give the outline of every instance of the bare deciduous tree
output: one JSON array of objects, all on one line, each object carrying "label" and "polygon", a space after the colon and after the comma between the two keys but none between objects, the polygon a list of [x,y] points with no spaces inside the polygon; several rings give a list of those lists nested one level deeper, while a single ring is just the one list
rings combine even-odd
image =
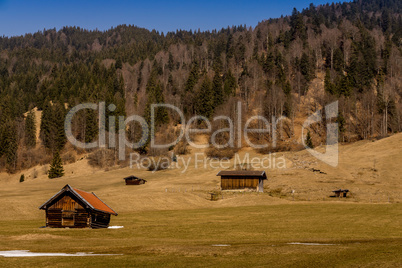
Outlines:
[{"label": "bare deciduous tree", "polygon": [[333,68],[333,57],[335,49],[338,47],[339,36],[340,38],[341,34],[340,30],[336,28],[330,29],[327,28],[323,25],[321,25],[322,33],[323,38],[325,42],[326,42],[330,49],[330,59],[331,71]]}]

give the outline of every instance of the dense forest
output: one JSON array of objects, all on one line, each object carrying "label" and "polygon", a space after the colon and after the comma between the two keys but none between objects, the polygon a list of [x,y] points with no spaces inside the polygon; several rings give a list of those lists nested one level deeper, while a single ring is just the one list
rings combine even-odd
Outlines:
[{"label": "dense forest", "polygon": [[[339,140],[343,142],[386,136],[402,130],[402,2],[397,0],[356,0],[352,2],[316,6],[312,4],[301,11],[294,9],[289,16],[262,21],[254,28],[243,25],[203,32],[179,30],[165,34],[128,25],[121,25],[106,31],[90,31],[76,27],[66,27],[59,30],[47,29],[20,37],[0,37],[0,169],[11,172],[50,162],[52,153],[61,153],[64,162],[74,161],[74,155],[86,152],[68,145],[64,130],[64,119],[68,110],[79,103],[104,101],[117,107],[112,111],[107,111],[108,116],[139,114],[149,119],[149,108],[152,103],[168,103],[176,105],[189,117],[196,114],[210,118],[216,115],[234,116],[237,101],[241,101],[246,115],[263,115],[267,118],[286,116],[284,131],[281,136],[282,149],[291,149],[287,144],[298,135],[295,131],[298,121],[335,100],[339,100]],[[98,114],[90,110],[78,112],[73,121],[73,131],[78,140],[89,142],[98,138]],[[161,109],[156,114],[157,136],[164,141],[174,137],[175,126],[181,123],[176,114]],[[318,144],[325,131],[324,126],[316,125],[310,129],[314,142]],[[133,124],[126,130],[130,140],[137,141],[140,134],[140,126]],[[138,150],[145,154],[156,154],[147,144]],[[258,143],[270,140],[269,136],[260,135],[253,137]],[[36,125],[35,110],[42,111],[40,125]],[[91,150],[91,154],[106,155],[114,152]],[[226,137],[223,133],[220,138],[223,145]]]}]

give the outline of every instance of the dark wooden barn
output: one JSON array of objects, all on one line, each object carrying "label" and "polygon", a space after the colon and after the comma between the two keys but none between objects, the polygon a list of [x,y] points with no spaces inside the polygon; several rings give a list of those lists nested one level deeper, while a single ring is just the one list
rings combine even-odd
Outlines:
[{"label": "dark wooden barn", "polygon": [[76,189],[67,184],[56,194],[42,205],[38,208],[46,211],[46,226],[54,228],[63,228],[67,227],[72,228],[108,228],[111,214],[117,216],[117,213],[96,196],[95,194]]},{"label": "dark wooden barn", "polygon": [[340,189],[332,191],[334,194],[334,195],[330,197],[336,197],[340,198],[341,197],[345,197],[346,199],[347,195],[347,193],[350,191],[347,189]]},{"label": "dark wooden barn", "polygon": [[221,190],[247,189],[253,189],[260,192],[263,192],[263,181],[267,179],[265,171],[247,171],[242,170],[238,171],[221,171],[216,175],[221,177]]},{"label": "dark wooden barn", "polygon": [[129,176],[125,178],[124,178],[126,185],[136,185],[145,184],[147,181],[143,179],[133,176]]}]

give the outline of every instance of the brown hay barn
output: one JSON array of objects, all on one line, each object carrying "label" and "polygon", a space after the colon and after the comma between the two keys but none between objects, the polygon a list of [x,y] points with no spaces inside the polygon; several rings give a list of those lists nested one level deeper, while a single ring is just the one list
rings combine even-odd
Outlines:
[{"label": "brown hay barn", "polygon": [[76,189],[67,184],[56,194],[42,205],[38,208],[46,211],[46,226],[54,228],[63,228],[67,227],[72,228],[108,228],[110,220],[110,215],[113,215],[117,216],[117,213],[96,196],[95,194]]},{"label": "brown hay barn", "polygon": [[343,189],[345,190],[340,189],[338,190],[331,191],[334,192],[335,195],[329,197],[336,197],[340,198],[341,197],[345,197],[346,199],[347,195],[347,193],[350,191],[347,189]]},{"label": "brown hay barn", "polygon": [[221,171],[216,175],[221,177],[221,190],[247,189],[253,189],[259,192],[263,192],[263,181],[267,179],[265,171],[247,171],[242,170],[238,171]]},{"label": "brown hay barn", "polygon": [[143,179],[133,176],[129,176],[125,178],[124,179],[126,183],[126,185],[138,185],[145,184],[147,181]]}]

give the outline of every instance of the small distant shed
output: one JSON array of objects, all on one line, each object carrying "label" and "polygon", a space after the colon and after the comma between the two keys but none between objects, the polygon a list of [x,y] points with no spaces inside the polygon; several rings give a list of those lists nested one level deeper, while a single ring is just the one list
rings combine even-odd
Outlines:
[{"label": "small distant shed", "polygon": [[265,171],[249,171],[242,170],[238,171],[221,171],[216,175],[221,177],[221,189],[224,190],[247,189],[253,189],[259,192],[263,192],[263,181],[267,179]]},{"label": "small distant shed", "polygon": [[124,179],[126,183],[126,185],[138,185],[145,184],[147,181],[144,179],[139,178],[134,176],[129,176],[125,178]]},{"label": "small distant shed", "polygon": [[332,193],[333,191],[335,195],[332,197],[345,197],[346,199],[347,195],[347,193],[350,191],[347,189],[340,189],[332,191]]},{"label": "small distant shed", "polygon": [[38,208],[46,211],[46,226],[54,228],[63,228],[67,227],[72,228],[108,228],[111,214],[117,216],[118,214],[93,193],[86,192],[78,189],[73,188],[68,184],[42,205]]}]

